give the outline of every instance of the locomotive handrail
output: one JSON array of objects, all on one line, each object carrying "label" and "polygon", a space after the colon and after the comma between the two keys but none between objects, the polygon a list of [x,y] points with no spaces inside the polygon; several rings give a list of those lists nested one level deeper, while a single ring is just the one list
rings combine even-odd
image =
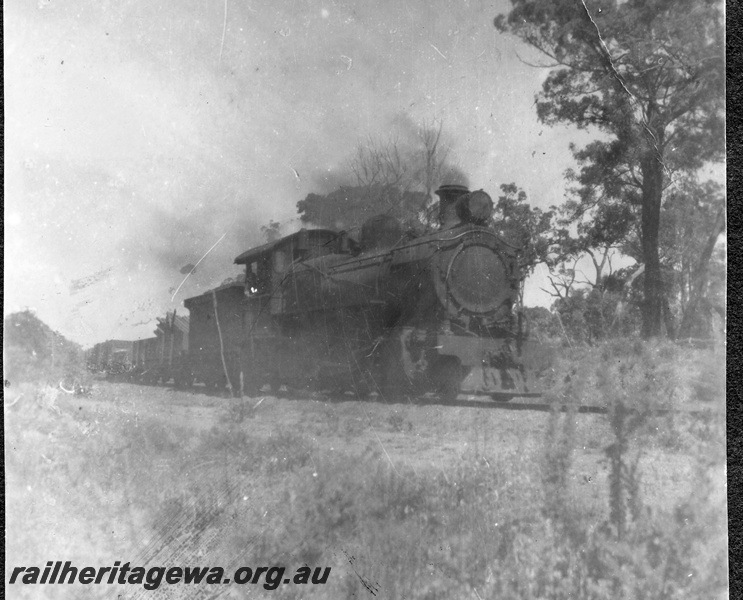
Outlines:
[{"label": "locomotive handrail", "polygon": [[[479,228],[470,228],[452,237],[440,239],[437,241],[446,242],[453,242],[466,235],[474,232],[486,234],[492,236],[501,243],[518,252],[522,250],[522,248],[514,245],[507,241],[500,235],[490,229],[477,227]],[[430,243],[431,239],[423,239],[428,236],[422,236],[424,237],[412,239],[410,245],[420,245]],[[391,251],[395,251],[394,247]]]}]

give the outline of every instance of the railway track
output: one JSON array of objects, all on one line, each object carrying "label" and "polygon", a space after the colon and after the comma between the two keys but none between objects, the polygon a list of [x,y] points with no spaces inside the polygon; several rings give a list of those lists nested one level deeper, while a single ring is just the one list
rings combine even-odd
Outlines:
[{"label": "railway track", "polygon": [[[455,401],[446,403],[426,399],[415,403],[419,405],[434,404],[465,407],[471,406],[482,408],[517,411],[554,412],[572,412],[583,414],[608,414],[610,409],[606,406],[575,404],[558,404],[526,402],[503,402],[476,400]],[[699,414],[715,412],[713,408],[699,409],[681,409],[657,408],[648,410],[649,413],[659,416],[669,414]],[[626,411],[632,413],[640,412],[638,408],[627,407]]]},{"label": "railway track", "polygon": [[[515,397],[511,400],[495,400],[483,397],[473,397],[448,401],[430,395],[391,401],[378,394],[373,394],[362,401],[393,405],[432,406],[472,408],[480,408],[509,411],[551,412],[574,412],[578,414],[608,414],[610,409],[605,405],[589,405],[569,402],[557,404],[541,401],[542,396],[537,394],[527,397]],[[296,401],[314,400],[333,403],[359,401],[354,395],[293,389],[284,388],[278,392],[262,392],[252,400],[256,403],[269,396]],[[651,415],[660,416],[671,414],[681,414],[698,415],[724,411],[724,406],[697,403],[693,408],[655,408],[648,411]],[[198,393],[218,397],[229,397],[224,390],[213,390],[197,384],[189,389]],[[627,413],[640,413],[639,409],[632,407],[626,407]],[[164,386],[174,391],[179,391],[174,385],[168,384]]]},{"label": "railway track", "polygon": [[[545,402],[517,400],[501,401],[481,398],[459,399],[452,401],[445,401],[436,397],[426,396],[404,400],[390,401],[385,400],[382,396],[378,395],[365,399],[366,401],[394,405],[431,406],[477,408],[512,411],[553,412],[568,412],[572,411],[579,414],[608,414],[610,410],[608,406],[567,403],[556,404]],[[671,414],[683,414],[698,415],[724,411],[716,406],[702,406],[692,409],[656,408],[648,410],[651,415],[660,416]],[[316,393],[312,396],[314,400],[333,402],[344,402],[357,400],[351,395]],[[307,400],[307,394],[300,391],[279,392],[278,397],[294,400]],[[639,409],[632,407],[625,407],[627,413],[640,413]],[[542,397],[535,395],[529,398],[537,399]]]}]

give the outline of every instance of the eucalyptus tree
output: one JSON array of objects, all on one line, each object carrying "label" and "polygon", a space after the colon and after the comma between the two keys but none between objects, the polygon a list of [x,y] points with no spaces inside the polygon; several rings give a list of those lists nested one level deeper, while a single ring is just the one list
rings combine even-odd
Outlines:
[{"label": "eucalyptus tree", "polygon": [[580,168],[567,174],[576,195],[576,218],[603,204],[621,202],[638,209],[642,264],[644,268],[643,333],[647,338],[661,334],[664,293],[659,247],[660,219],[665,190],[681,172],[692,173],[711,161],[721,160],[724,153],[724,31],[722,3],[705,0],[512,0],[512,11],[495,19],[497,30],[515,35],[542,56],[536,65],[550,70],[536,99],[538,119],[549,125],[568,124],[597,133],[597,139],[583,147],[570,146]]}]

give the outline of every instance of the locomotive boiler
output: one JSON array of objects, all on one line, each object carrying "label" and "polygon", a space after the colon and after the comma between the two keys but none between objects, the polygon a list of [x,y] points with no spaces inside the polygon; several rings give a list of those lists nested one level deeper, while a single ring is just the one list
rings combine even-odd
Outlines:
[{"label": "locomotive boiler", "polygon": [[519,249],[509,245],[488,226],[494,208],[489,195],[460,186],[442,186],[439,190],[439,228],[420,236],[404,232],[397,219],[381,215],[364,223],[358,242],[345,233],[322,229],[303,230],[240,254],[234,261],[245,267],[245,284],[231,284],[185,302],[191,312],[190,353],[210,385],[224,385],[250,393],[266,384],[353,391],[360,397],[376,390],[385,400],[433,392],[450,401],[461,392],[503,399],[534,392],[521,361],[524,337],[515,308],[523,275],[519,267]]}]

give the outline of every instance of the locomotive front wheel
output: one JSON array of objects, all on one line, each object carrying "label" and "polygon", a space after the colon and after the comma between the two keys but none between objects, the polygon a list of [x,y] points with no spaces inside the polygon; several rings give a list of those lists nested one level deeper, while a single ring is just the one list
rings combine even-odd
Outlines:
[{"label": "locomotive front wheel", "polygon": [[439,362],[436,372],[436,378],[438,381],[437,391],[441,400],[445,402],[452,402],[456,400],[459,394],[462,378],[462,374],[460,364],[458,360],[454,358],[446,359]]},{"label": "locomotive front wheel", "polygon": [[175,379],[175,386],[179,389],[188,389],[192,388],[194,383],[193,376],[189,374],[182,374]]},{"label": "locomotive front wheel", "polygon": [[380,385],[380,393],[385,402],[396,403],[405,401],[406,397],[413,395],[413,391],[411,383],[407,377],[399,361],[394,361],[394,356],[391,354],[386,358],[383,369],[380,375],[381,380]]}]

